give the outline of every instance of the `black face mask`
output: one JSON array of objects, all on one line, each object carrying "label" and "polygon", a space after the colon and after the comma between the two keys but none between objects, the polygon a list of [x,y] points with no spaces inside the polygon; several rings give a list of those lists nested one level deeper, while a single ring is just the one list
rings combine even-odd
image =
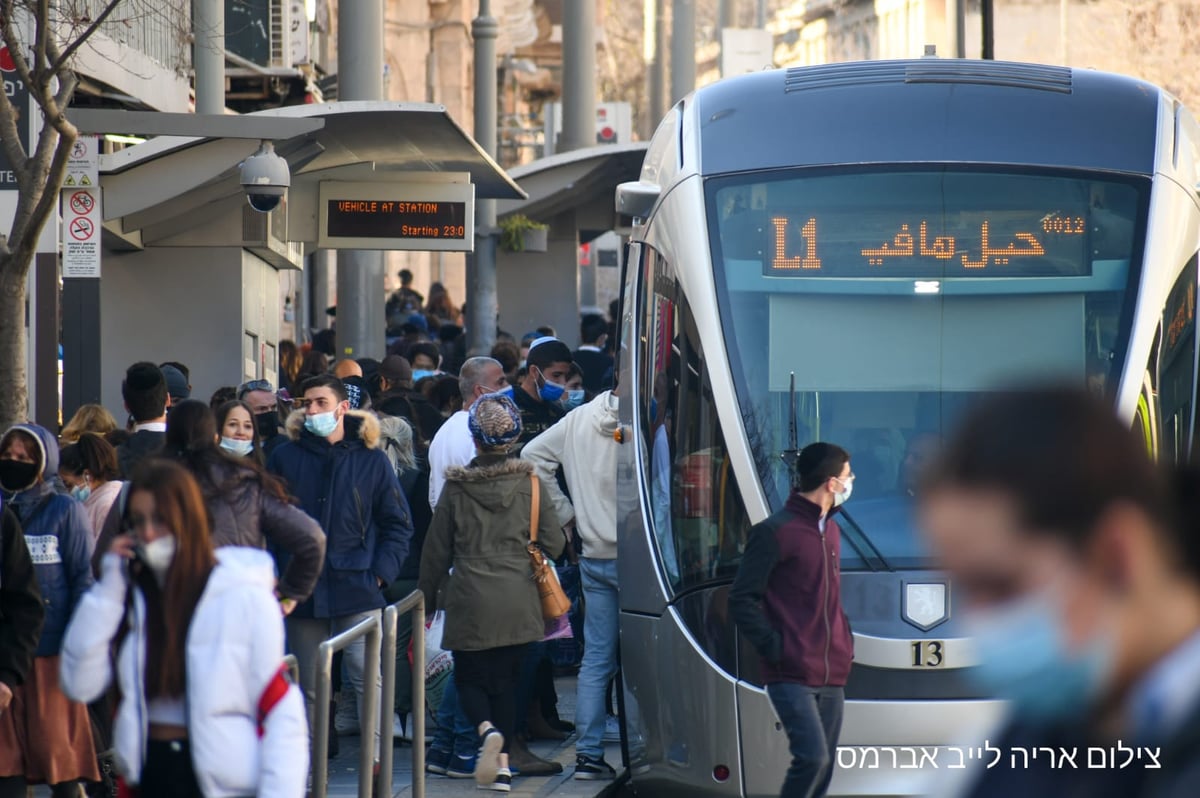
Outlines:
[{"label": "black face mask", "polygon": [[278,433],[278,414],[274,411],[269,411],[255,415],[255,423],[259,438],[263,440],[273,437]]},{"label": "black face mask", "polygon": [[0,488],[10,492],[22,491],[32,486],[36,480],[40,470],[38,464],[11,460],[0,460]]}]

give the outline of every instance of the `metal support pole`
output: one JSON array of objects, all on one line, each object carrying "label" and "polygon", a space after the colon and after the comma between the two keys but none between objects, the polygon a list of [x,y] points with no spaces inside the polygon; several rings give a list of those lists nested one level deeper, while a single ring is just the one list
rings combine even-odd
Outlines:
[{"label": "metal support pole", "polygon": [[667,104],[665,95],[666,77],[666,50],[667,44],[666,21],[666,0],[652,0],[654,5],[653,42],[653,58],[649,65],[649,88],[648,93],[650,121],[644,137],[648,140],[666,112]]},{"label": "metal support pole", "polygon": [[[384,285],[385,265],[382,251],[342,251],[338,251],[336,336],[338,357],[382,359],[384,355],[386,324],[384,313],[386,299]],[[338,100],[383,100],[383,0],[358,0],[338,3]]]},{"label": "metal support pole", "polygon": [[[398,602],[385,608],[383,616],[382,641],[382,693],[381,704],[385,709],[393,705],[395,696],[395,662],[397,654],[397,620],[401,612],[410,612],[412,616],[412,713],[413,717],[412,742],[412,798],[425,798],[425,715],[425,640],[424,636],[425,606],[423,593],[417,590]],[[381,779],[379,792],[380,796],[390,796],[392,792],[393,753],[390,746],[385,745],[381,747],[380,766]],[[384,739],[393,732],[390,714],[385,710],[380,721],[380,732]]]},{"label": "metal support pole", "polygon": [[[498,313],[496,278],[496,209],[494,200],[480,199],[476,201],[476,230],[475,251],[467,257],[468,318],[467,322],[468,356],[488,356],[495,342]],[[471,28],[474,46],[474,138],[488,155],[495,157],[497,136],[497,79],[496,46],[499,24],[490,11],[490,0],[480,0],[478,15],[472,22]]]},{"label": "metal support pole", "polygon": [[945,0],[945,10],[947,30],[947,37],[949,41],[948,53],[951,57],[960,58],[966,58],[965,49],[966,30],[965,21],[965,0]]},{"label": "metal support pole", "polygon": [[717,33],[719,38],[720,31],[724,28],[736,27],[736,22],[737,0],[718,0],[716,22]]},{"label": "metal support pole", "polygon": [[[311,798],[326,798],[328,785],[328,755],[329,709],[332,696],[332,659],[335,652],[343,649],[362,637],[366,637],[365,666],[368,674],[363,681],[363,706],[360,724],[362,743],[359,767],[359,798],[370,798],[373,794],[373,774],[374,756],[373,731],[378,727],[380,689],[373,675],[374,664],[380,662],[381,644],[381,618],[373,615],[339,634],[321,643],[318,648],[316,666],[315,704],[313,714],[311,763],[312,771]],[[392,745],[390,736],[380,744]]]},{"label": "metal support pole", "polygon": [[594,0],[573,0],[563,4],[563,69],[562,110],[563,114],[562,139],[556,151],[563,152],[594,146],[596,142],[596,94],[595,4]]},{"label": "metal support pole", "polygon": [[100,280],[89,278],[67,278],[62,281],[63,394],[63,420],[69,420],[81,405],[101,402],[101,360]]},{"label": "metal support pole", "polygon": [[195,108],[196,114],[220,115],[225,112],[225,0],[192,0],[193,61],[194,75]]},{"label": "metal support pole", "polygon": [[981,0],[982,44],[982,60],[994,60],[995,56],[994,13],[994,0]]},{"label": "metal support pole", "polygon": [[675,103],[694,90],[696,77],[695,56],[695,0],[673,0],[672,5],[671,58],[671,102]]},{"label": "metal support pole", "polygon": [[766,0],[757,0],[756,5],[756,20],[755,27],[759,29],[766,29],[767,25],[767,15]]}]

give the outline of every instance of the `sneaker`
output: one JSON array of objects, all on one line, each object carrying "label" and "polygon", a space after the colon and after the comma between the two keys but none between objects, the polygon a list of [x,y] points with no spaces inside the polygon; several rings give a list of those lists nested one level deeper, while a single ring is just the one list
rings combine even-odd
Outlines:
[{"label": "sneaker", "polygon": [[357,711],[357,703],[353,695],[348,693],[343,693],[336,705],[336,713],[334,719],[334,727],[338,735],[349,736],[360,734],[360,729]]},{"label": "sneaker", "polygon": [[411,741],[406,732],[406,718],[402,718],[398,713],[393,713],[393,738],[394,742],[402,742],[407,743]]},{"label": "sneaker", "polygon": [[494,781],[489,784],[477,784],[477,790],[487,790],[507,793],[511,791],[511,786],[512,774],[508,768],[499,768]]},{"label": "sneaker", "polygon": [[577,755],[574,778],[578,780],[613,780],[616,775],[615,770],[602,757],[595,759],[582,755]]},{"label": "sneaker", "polygon": [[499,757],[504,744],[504,738],[501,732],[493,727],[485,732],[482,738],[478,757],[475,764],[473,775],[478,785],[487,786],[495,782],[499,769]]},{"label": "sneaker", "polygon": [[448,778],[455,779],[466,779],[473,778],[476,758],[473,756],[464,756],[455,754],[451,757],[445,773]]},{"label": "sneaker", "polygon": [[605,725],[605,730],[602,737],[602,742],[607,743],[620,743],[620,724],[618,718],[612,715],[607,715]]},{"label": "sneaker", "polygon": [[426,763],[425,768],[427,773],[435,775],[439,775],[446,776],[450,763],[452,753],[430,749],[426,755]]}]

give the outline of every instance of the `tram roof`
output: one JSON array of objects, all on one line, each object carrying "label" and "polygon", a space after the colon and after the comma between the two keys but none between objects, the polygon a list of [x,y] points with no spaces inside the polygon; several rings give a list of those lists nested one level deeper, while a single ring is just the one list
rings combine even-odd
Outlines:
[{"label": "tram roof", "polygon": [[853,62],[761,72],[721,81],[698,90],[692,98],[700,128],[700,173],[711,174],[810,165],[861,163],[974,162],[1109,170],[1153,174],[1160,88],[1130,77],[1096,71],[1023,63],[927,58],[914,60]]}]

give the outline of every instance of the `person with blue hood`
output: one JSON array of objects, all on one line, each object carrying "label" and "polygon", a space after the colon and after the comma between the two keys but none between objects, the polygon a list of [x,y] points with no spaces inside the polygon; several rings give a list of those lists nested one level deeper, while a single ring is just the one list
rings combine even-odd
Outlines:
[{"label": "person with blue hood", "polygon": [[93,582],[90,560],[92,541],[91,525],[81,503],[55,491],[52,481],[58,471],[59,451],[55,437],[43,427],[28,423],[13,425],[0,439],[0,493],[5,504],[19,519],[35,570],[46,614],[32,665],[23,683],[14,689],[11,707],[0,716],[0,796],[24,795],[26,784],[51,784],[53,796],[77,794],[79,779],[100,780],[87,706],[69,700],[60,687],[58,674],[63,635],[73,611]]}]

